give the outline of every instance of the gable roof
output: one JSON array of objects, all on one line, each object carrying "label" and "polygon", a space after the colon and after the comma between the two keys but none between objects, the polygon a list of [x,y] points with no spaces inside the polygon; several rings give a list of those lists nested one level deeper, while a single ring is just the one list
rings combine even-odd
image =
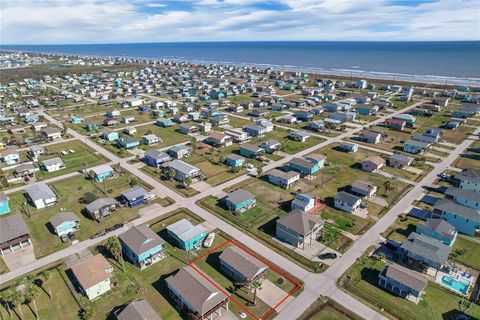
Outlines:
[{"label": "gable roof", "polygon": [[385,267],[385,273],[386,277],[390,278],[406,286],[419,292],[423,291],[427,285],[427,280],[422,276],[418,273],[397,264],[390,264]]},{"label": "gable roof", "polygon": [[122,196],[128,200],[133,200],[135,199],[143,196],[144,197],[148,195],[148,191],[146,191],[143,187],[137,186],[132,188],[131,188],[122,192],[121,191],[121,196]]},{"label": "gable roof", "polygon": [[117,320],[162,320],[161,318],[147,301],[143,300],[138,300],[130,303],[119,313],[115,316]]},{"label": "gable roof", "polygon": [[54,157],[56,158],[47,159],[42,162],[42,164],[46,167],[53,165],[62,164],[64,164],[63,160],[61,158],[57,157]]},{"label": "gable roof", "polygon": [[480,169],[468,168],[469,169],[465,169],[461,172],[456,174],[455,177],[456,179],[464,181],[479,182],[480,182]]},{"label": "gable roof", "polygon": [[29,235],[29,230],[26,224],[22,218],[20,214],[13,214],[1,219],[0,220],[0,243],[2,243],[15,239],[24,235]]},{"label": "gable roof", "polygon": [[407,240],[402,243],[401,247],[403,250],[439,264],[442,265],[447,261],[448,257],[451,252],[452,248],[441,241],[430,237],[413,232],[408,236]]},{"label": "gable roof", "polygon": [[85,206],[87,207],[85,207],[88,212],[94,212],[102,208],[102,207],[114,205],[119,204],[117,203],[119,202],[112,198],[102,198],[95,200]]},{"label": "gable roof", "polygon": [[228,195],[225,200],[230,202],[234,204],[239,204],[243,202],[248,200],[255,199],[255,196],[251,193],[250,192],[243,189],[238,189],[228,194]]},{"label": "gable roof", "polygon": [[162,246],[165,241],[153,231],[148,227],[144,225],[136,226],[131,228],[127,231],[119,236],[120,240],[131,249],[134,253],[138,255],[149,250],[154,248],[158,246]]},{"label": "gable roof", "polygon": [[476,221],[480,221],[480,211],[475,209],[460,205],[450,200],[446,199],[441,199],[436,201],[434,205],[434,209],[440,211],[458,215],[459,216]]},{"label": "gable roof", "polygon": [[242,249],[236,246],[232,246],[227,248],[220,254],[219,259],[230,266],[243,276],[248,280],[252,279],[258,275],[262,270],[266,270],[268,266],[253,256]]},{"label": "gable roof", "polygon": [[377,166],[381,166],[381,165],[385,164],[385,160],[382,157],[378,156],[370,156],[366,158],[362,161],[362,163],[371,162]]},{"label": "gable roof", "polygon": [[88,289],[97,284],[108,279],[112,277],[112,272],[108,271],[113,269],[112,268],[108,261],[104,258],[102,254],[97,254],[74,264],[71,268],[72,271],[79,283],[84,289]]},{"label": "gable roof", "polygon": [[468,189],[464,189],[452,187],[448,187],[446,191],[445,190],[445,194],[454,197],[460,197],[477,202],[480,202],[480,193]]},{"label": "gable roof", "polygon": [[303,158],[294,158],[289,161],[289,164],[294,164],[300,166],[309,170],[312,170],[315,166],[316,164],[307,160]]},{"label": "gable roof", "polygon": [[190,266],[186,266],[178,271],[177,273],[167,278],[166,281],[169,287],[173,288],[175,292],[179,294],[183,300],[187,302],[192,309],[202,315],[209,311],[217,305],[228,298],[223,292],[218,289],[214,284],[219,285],[208,277],[208,280],[202,276]]},{"label": "gable roof", "polygon": [[323,220],[317,217],[303,212],[297,209],[293,210],[287,215],[277,220],[276,223],[284,226],[290,229],[303,236],[307,235],[311,232],[315,225],[319,224],[323,225]]},{"label": "gable roof", "polygon": [[111,166],[106,164],[101,164],[103,165],[100,165],[90,168],[89,171],[93,171],[96,175],[98,175],[102,174],[106,172],[112,172],[114,171],[112,167]]},{"label": "gable roof", "polygon": [[434,218],[430,218],[425,221],[418,226],[421,227],[426,230],[430,230],[435,232],[441,235],[446,238],[453,240],[455,238],[456,230],[451,224],[446,221],[442,219]]},{"label": "gable roof", "polygon": [[361,198],[350,193],[344,191],[340,191],[335,195],[335,199],[337,199],[351,205],[353,205],[359,201],[361,200]]},{"label": "gable roof", "polygon": [[62,223],[70,221],[79,221],[78,217],[72,212],[59,212],[59,213],[53,216],[49,221],[51,225],[55,228],[56,228],[62,224]]},{"label": "gable roof", "polygon": [[36,183],[25,187],[25,191],[33,201],[56,197],[55,193],[53,192],[47,184],[40,182],[41,183]]},{"label": "gable roof", "polygon": [[173,160],[169,165],[170,168],[183,173],[186,174],[193,172],[199,171],[200,169],[181,160]]},{"label": "gable roof", "polygon": [[167,226],[166,229],[170,232],[174,234],[180,239],[185,242],[189,241],[198,235],[207,231],[202,224],[194,225],[187,219],[182,219]]}]

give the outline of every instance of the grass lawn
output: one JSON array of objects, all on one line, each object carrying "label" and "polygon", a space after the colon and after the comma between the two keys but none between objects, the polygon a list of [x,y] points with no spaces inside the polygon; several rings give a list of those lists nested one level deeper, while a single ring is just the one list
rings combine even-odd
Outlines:
[{"label": "grass lawn", "polygon": [[400,216],[395,222],[395,223],[390,226],[383,234],[384,237],[398,242],[403,242],[408,237],[410,233],[416,230],[416,225],[422,221],[410,216]]},{"label": "grass lawn", "polygon": [[286,153],[293,154],[297,153],[303,150],[311,147],[322,142],[324,140],[315,136],[311,136],[305,143],[300,142],[291,140],[288,137],[291,131],[286,129],[276,127],[273,131],[269,132],[263,137],[259,138],[255,138],[251,140],[251,143],[260,143],[269,139],[274,139],[278,141],[282,144],[283,149]]},{"label": "grass lawn", "polygon": [[149,175],[169,188],[182,195],[189,197],[193,196],[199,193],[198,191],[190,187],[191,188],[186,188],[182,183],[175,180],[162,179],[160,169],[158,169],[145,165],[140,169]]},{"label": "grass lawn", "polygon": [[178,132],[177,130],[179,126],[175,125],[165,128],[160,127],[154,124],[149,124],[143,126],[137,127],[137,132],[134,136],[135,139],[141,139],[142,136],[146,134],[154,134],[161,138],[162,142],[158,144],[152,146],[140,145],[140,148],[145,150],[161,148],[178,144],[184,142],[191,141],[195,140],[192,137]]},{"label": "grass lawn", "polygon": [[328,223],[325,223],[324,228],[323,227],[319,241],[329,247],[341,253],[345,253],[348,248],[350,247],[353,242],[353,240],[346,236],[341,233],[341,231]]},{"label": "grass lawn", "polygon": [[251,124],[252,122],[246,119],[233,116],[229,116],[229,125],[235,128],[237,128],[245,126]]},{"label": "grass lawn", "polygon": [[457,144],[461,143],[463,140],[475,130],[475,128],[463,126],[461,126],[453,130],[445,130],[443,137],[443,139],[447,142]]},{"label": "grass lawn", "polygon": [[[64,319],[78,319],[78,313],[80,309],[80,306],[77,302],[67,286],[66,281],[66,276],[64,272],[65,268],[65,265],[59,265],[50,268],[51,277],[46,287],[47,292],[41,289],[36,302],[40,318],[45,319],[59,320]],[[15,320],[20,319],[18,308],[15,308],[11,318],[8,316],[8,312],[2,303],[0,307],[0,319],[11,319]],[[32,320],[36,318],[33,312],[34,308],[32,303],[31,308],[25,304],[21,306],[25,320]],[[2,285],[2,289],[14,288],[15,281]],[[28,275],[34,278],[38,277],[41,272],[38,270]],[[48,289],[51,290],[53,297],[51,298],[47,295]]]},{"label": "grass lawn", "polygon": [[4,261],[2,257],[0,257],[0,274],[2,274],[8,272],[9,270]]},{"label": "grass lawn", "polygon": [[[351,267],[339,281],[341,287],[388,317],[398,319],[423,319],[427,320],[442,319],[448,319],[447,314],[459,309],[459,302],[463,299],[458,296],[445,290],[434,284],[429,283],[425,290],[422,300],[417,305],[402,298],[396,296],[384,290],[377,285],[378,281],[378,276],[384,265],[384,262],[363,256],[356,264]],[[473,304],[467,313],[475,318],[480,317],[480,306]],[[352,279],[347,280],[346,274]]]},{"label": "grass lawn", "polygon": [[232,96],[227,99],[233,104],[238,104],[244,102],[250,102],[256,99],[252,97],[247,95],[235,95],[237,96]]},{"label": "grass lawn", "polygon": [[480,248],[480,244],[473,242],[463,238],[457,237],[453,247],[454,248],[453,252],[454,260],[469,267],[480,270],[480,253],[479,255]]},{"label": "grass lawn", "polygon": [[[138,208],[133,209],[129,208],[121,208],[109,216],[101,223],[92,220],[83,213],[85,205],[79,202],[84,193],[90,192],[100,197],[115,197],[119,196],[121,192],[131,187],[129,183],[131,176],[125,173],[114,179],[107,180],[105,186],[107,191],[104,195],[103,188],[103,184],[90,181],[85,179],[83,175],[54,183],[50,186],[59,197],[59,201],[56,205],[41,209],[37,209],[29,205],[23,205],[25,198],[22,192],[9,195],[12,212],[19,212],[23,213],[23,217],[29,228],[33,244],[36,257],[38,258],[67,247],[69,244],[62,243],[59,237],[54,234],[50,230],[49,223],[49,219],[61,211],[69,211],[74,212],[80,221],[80,229],[75,234],[78,240],[83,240],[87,239],[94,234],[106,228],[118,223],[123,223],[138,217]],[[144,185],[145,189],[150,189],[148,185]]]},{"label": "grass lawn", "polygon": [[470,168],[480,169],[480,153],[471,152],[467,152],[459,156],[453,164],[453,166],[459,168],[463,169]]},{"label": "grass lawn", "polygon": [[334,301],[330,299],[326,298],[320,298],[309,307],[297,320],[358,320],[362,319],[362,318],[350,312]]}]

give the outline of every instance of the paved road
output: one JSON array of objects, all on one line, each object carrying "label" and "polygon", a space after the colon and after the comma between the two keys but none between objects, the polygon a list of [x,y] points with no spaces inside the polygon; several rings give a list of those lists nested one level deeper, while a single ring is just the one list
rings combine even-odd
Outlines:
[{"label": "paved road", "polygon": [[[191,198],[185,198],[133,166],[127,163],[127,159],[122,159],[73,130],[67,132],[76,138],[81,139],[89,146],[102,154],[114,163],[120,163],[122,167],[154,187],[155,193],[163,197],[168,196],[175,200],[176,204],[154,211],[150,211],[145,215],[129,223],[123,228],[100,238],[83,241],[76,245],[57,252],[0,276],[0,283],[6,282],[43,266],[81,251],[102,241],[108,236],[120,234],[133,225],[139,225],[158,217],[176,208],[185,207],[193,211],[207,221],[246,245],[267,259],[280,266],[290,273],[304,282],[304,291],[296,298],[278,315],[278,319],[294,319],[300,316],[308,306],[316,300],[321,295],[330,297],[348,309],[367,319],[384,319],[383,316],[342,291],[336,285],[336,281],[356,260],[370,246],[379,242],[379,234],[391,225],[395,220],[416,197],[421,192],[422,186],[431,184],[435,179],[437,174],[441,172],[451,164],[459,154],[463,152],[473,141],[468,139],[462,143],[431,172],[365,234],[339,259],[325,272],[321,274],[310,273],[242,232],[223,220],[195,204],[197,200],[209,195],[214,195],[229,187],[252,177],[247,174],[210,189]],[[290,155],[280,160],[269,163],[263,170],[266,171],[289,161],[294,157],[302,156],[331,143],[348,137],[362,130],[365,126],[355,127],[334,138],[330,138],[319,144],[294,155]],[[399,114],[423,102],[420,102],[404,109],[377,119],[368,125],[379,123],[396,114]],[[60,126],[62,124],[44,113],[44,115],[48,120]],[[478,128],[476,133],[480,132]]]}]

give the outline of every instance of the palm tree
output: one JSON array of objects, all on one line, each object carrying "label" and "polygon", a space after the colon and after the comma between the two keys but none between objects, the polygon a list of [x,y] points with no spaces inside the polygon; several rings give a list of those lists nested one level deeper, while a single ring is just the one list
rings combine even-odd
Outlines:
[{"label": "palm tree", "polygon": [[40,277],[42,285],[42,288],[46,289],[48,292],[49,297],[52,298],[53,296],[51,291],[49,287],[48,288],[48,283],[51,278],[52,275],[50,271],[48,270],[44,271],[40,276]]},{"label": "palm tree", "polygon": [[124,266],[124,264],[122,252],[122,247],[118,237],[114,236],[108,238],[106,244],[106,248],[110,253],[122,266],[122,270],[125,271]]},{"label": "palm tree", "polygon": [[134,177],[132,177],[129,182],[129,185],[132,187],[136,186],[138,184],[138,180]]},{"label": "palm tree", "polygon": [[36,319],[40,319],[36,303],[36,299],[37,299],[40,293],[39,289],[36,285],[30,284],[27,288],[25,292],[25,300],[29,305],[32,301],[34,305]]},{"label": "palm tree", "polygon": [[256,171],[257,169],[257,176],[259,176],[260,178],[261,174],[262,176],[263,170],[261,167],[257,167]]},{"label": "palm tree", "polygon": [[167,175],[170,181],[171,180],[174,178],[175,174],[176,173],[174,169],[170,169],[167,171]]},{"label": "palm tree", "polygon": [[21,307],[25,300],[23,293],[19,291],[15,291],[12,296],[11,303],[12,307],[14,308],[18,306],[20,314],[20,319],[24,320],[23,319],[23,311]]},{"label": "palm tree", "polygon": [[80,318],[83,320],[93,320],[95,316],[95,312],[94,308],[90,305],[88,305],[80,311]]},{"label": "palm tree", "polygon": [[261,290],[262,288],[262,282],[261,282],[257,280],[251,283],[251,289],[253,289],[253,300],[252,304],[255,305],[257,304],[257,300],[256,302],[257,296],[257,290]]},{"label": "palm tree", "polygon": [[390,189],[391,191],[391,184],[390,180],[386,180],[383,184],[384,190],[385,188],[384,193],[385,196]]},{"label": "palm tree", "polygon": [[1,303],[6,307],[10,317],[12,316],[11,312],[11,308],[10,308],[12,304],[13,296],[14,295],[12,291],[10,290],[6,290],[1,293],[0,298]]},{"label": "palm tree", "polygon": [[192,182],[192,178],[188,177],[186,177],[183,183],[184,183],[185,187],[188,189],[189,189],[193,181]]}]

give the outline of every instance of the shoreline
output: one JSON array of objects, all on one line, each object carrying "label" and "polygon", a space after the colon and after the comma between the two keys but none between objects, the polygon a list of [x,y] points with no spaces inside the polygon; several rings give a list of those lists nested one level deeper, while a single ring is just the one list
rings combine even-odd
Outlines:
[{"label": "shoreline", "polygon": [[303,72],[318,76],[333,77],[339,77],[343,79],[351,78],[352,80],[356,79],[375,80],[373,81],[383,80],[388,83],[418,85],[433,85],[436,87],[441,86],[442,88],[460,86],[476,86],[480,87],[480,78],[456,77],[429,75],[420,75],[371,71],[348,69],[341,69],[285,65],[223,61],[210,60],[168,56],[155,58],[150,57],[118,55],[116,56],[97,54],[95,55],[73,54],[58,52],[49,52],[22,50],[14,50],[0,49],[1,52],[21,52],[60,57],[93,59],[91,58],[129,59],[147,61],[150,63],[155,62],[169,61],[208,65],[209,64],[227,65],[239,67],[255,67],[265,69],[269,68],[276,71],[293,72]]}]

